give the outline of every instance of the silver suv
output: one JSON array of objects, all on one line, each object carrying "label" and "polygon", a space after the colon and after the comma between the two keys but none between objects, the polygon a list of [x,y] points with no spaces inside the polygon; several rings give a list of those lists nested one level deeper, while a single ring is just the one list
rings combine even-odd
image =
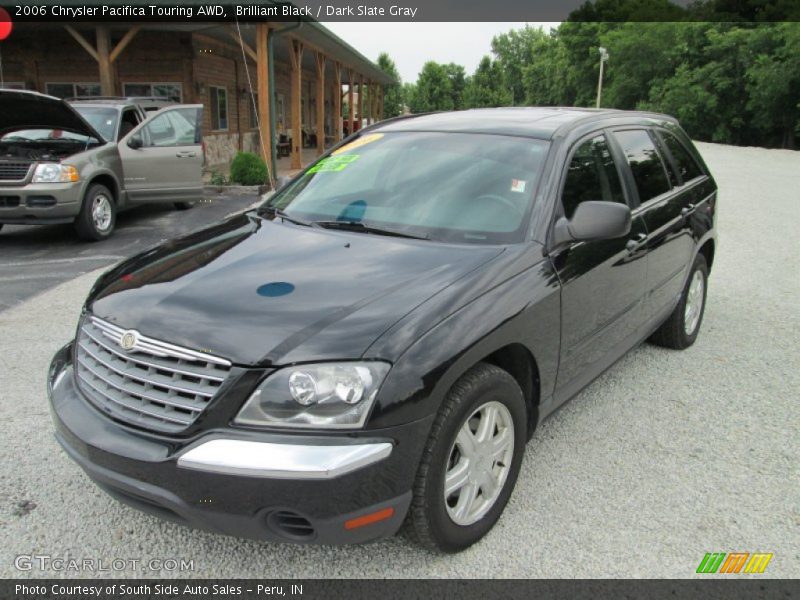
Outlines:
[{"label": "silver suv", "polygon": [[113,232],[117,211],[141,202],[170,202],[180,209],[188,208],[202,195],[202,176],[203,152],[201,143],[202,105],[167,104],[164,108],[149,113],[134,99],[94,99],[69,103],[54,97],[27,91],[0,90],[0,228],[5,224],[48,224],[73,222],[79,236],[86,240],[103,240]]}]

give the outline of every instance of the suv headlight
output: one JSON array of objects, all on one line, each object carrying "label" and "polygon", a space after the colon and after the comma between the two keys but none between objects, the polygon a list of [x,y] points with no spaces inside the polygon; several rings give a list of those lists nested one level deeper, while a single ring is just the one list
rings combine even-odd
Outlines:
[{"label": "suv headlight", "polygon": [[281,369],[267,376],[251,395],[234,420],[235,424],[275,427],[340,429],[363,427],[379,388],[390,368],[387,362],[338,362],[303,365]]},{"label": "suv headlight", "polygon": [[77,182],[80,178],[77,170],[74,166],[55,163],[42,163],[36,166],[32,181],[34,183],[56,183]]}]

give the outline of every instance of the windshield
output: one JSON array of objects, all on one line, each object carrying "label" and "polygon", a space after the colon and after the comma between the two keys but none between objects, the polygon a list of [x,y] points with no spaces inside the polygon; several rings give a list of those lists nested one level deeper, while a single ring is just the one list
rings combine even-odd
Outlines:
[{"label": "windshield", "polygon": [[92,127],[96,131],[106,140],[114,140],[117,126],[117,121],[119,112],[114,108],[81,106],[77,105],[73,105],[73,107]]},{"label": "windshield", "polygon": [[531,209],[535,190],[549,144],[545,141],[501,135],[429,132],[366,133],[315,164],[294,182],[267,201],[265,208],[282,210],[289,217],[310,222],[359,223],[371,228],[385,229],[438,241],[477,243],[515,243],[523,239]]}]

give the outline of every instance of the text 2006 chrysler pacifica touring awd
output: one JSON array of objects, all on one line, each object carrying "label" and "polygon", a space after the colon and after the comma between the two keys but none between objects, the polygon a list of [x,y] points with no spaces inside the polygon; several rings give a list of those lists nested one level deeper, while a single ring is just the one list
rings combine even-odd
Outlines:
[{"label": "text 2006 chrysler pacifica touring awd", "polygon": [[653,114],[571,109],[489,109],[396,119],[365,129],[297,176],[259,208],[125,260],[99,279],[86,302],[74,341],[58,352],[51,365],[48,384],[59,443],[96,483],[120,500],[164,517],[230,535],[321,544],[360,542],[395,533],[404,522],[422,544],[446,552],[460,551],[485,535],[499,518],[515,486],[525,445],[538,423],[646,337],[671,349],[691,346],[699,332],[714,254],[716,186],[697,151],[673,118]]}]

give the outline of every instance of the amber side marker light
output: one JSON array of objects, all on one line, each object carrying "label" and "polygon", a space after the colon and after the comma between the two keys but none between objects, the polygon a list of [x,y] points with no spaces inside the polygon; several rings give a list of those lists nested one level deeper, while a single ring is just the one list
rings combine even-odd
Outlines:
[{"label": "amber side marker light", "polygon": [[359,528],[368,525],[391,518],[394,513],[394,508],[390,507],[366,515],[345,521],[345,529],[349,530]]}]

